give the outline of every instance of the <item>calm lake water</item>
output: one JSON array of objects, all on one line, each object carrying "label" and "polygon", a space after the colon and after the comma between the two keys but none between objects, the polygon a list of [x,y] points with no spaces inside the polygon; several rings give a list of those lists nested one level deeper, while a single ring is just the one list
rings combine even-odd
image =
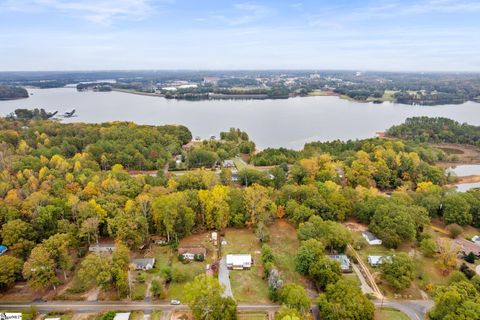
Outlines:
[{"label": "calm lake water", "polygon": [[447,170],[454,172],[457,176],[461,177],[475,175],[480,175],[480,164],[474,164],[470,165],[462,165],[451,167]]},{"label": "calm lake water", "polygon": [[479,188],[480,188],[480,182],[476,182],[478,183],[471,183],[457,184],[456,186],[456,190],[460,192],[465,192],[472,189]]},{"label": "calm lake water", "polygon": [[383,131],[392,125],[402,123],[407,117],[418,116],[441,116],[480,126],[480,103],[468,102],[462,105],[430,106],[410,106],[391,103],[378,104],[353,102],[333,97],[306,97],[281,100],[228,100],[206,101],[181,101],[116,92],[99,93],[95,92],[78,92],[72,88],[60,88],[56,89],[29,89],[33,95],[27,99],[7,101],[0,101],[0,114],[5,115],[17,108],[45,108],[48,112],[57,110],[61,113],[75,108],[79,117],[63,120],[67,122],[102,122],[120,120],[152,125],[171,124],[184,124],[191,130],[193,135],[205,138],[235,126],[247,132],[259,148],[274,147],[283,147],[301,149],[306,142],[338,139],[342,140],[373,137],[377,131]]}]

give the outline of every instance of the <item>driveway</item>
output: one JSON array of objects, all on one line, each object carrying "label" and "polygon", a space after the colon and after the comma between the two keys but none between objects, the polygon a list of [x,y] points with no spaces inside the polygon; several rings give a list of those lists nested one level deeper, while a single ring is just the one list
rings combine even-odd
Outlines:
[{"label": "driveway", "polygon": [[356,264],[352,264],[352,268],[354,272],[355,272],[361,283],[361,289],[364,294],[369,294],[373,295],[375,294],[373,290],[368,284],[362,273],[361,273]]},{"label": "driveway", "polygon": [[478,276],[479,274],[480,276],[480,265],[478,265],[475,270]]},{"label": "driveway", "polygon": [[232,297],[233,299],[233,294],[232,292],[229,271],[226,264],[226,259],[224,256],[220,261],[219,266],[218,279],[221,285],[225,286],[225,290],[223,294],[223,297]]}]

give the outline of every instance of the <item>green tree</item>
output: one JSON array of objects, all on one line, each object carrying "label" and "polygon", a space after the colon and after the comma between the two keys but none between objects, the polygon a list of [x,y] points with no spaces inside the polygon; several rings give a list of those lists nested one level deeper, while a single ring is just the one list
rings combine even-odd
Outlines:
[{"label": "green tree", "polygon": [[67,279],[66,272],[70,270],[73,266],[73,260],[70,254],[69,250],[71,246],[71,236],[67,234],[56,234],[46,239],[42,244],[47,250],[55,263],[55,267],[63,271],[65,279]]},{"label": "green tree", "polygon": [[308,274],[310,267],[313,263],[323,257],[324,253],[324,245],[319,241],[315,239],[310,239],[302,242],[300,247],[295,258],[295,267],[296,271],[306,275]]},{"label": "green tree", "polygon": [[436,241],[430,238],[425,238],[427,239],[423,239],[420,243],[420,249],[424,256],[425,255],[427,257],[432,257],[436,254],[437,250],[437,246]]},{"label": "green tree", "polygon": [[185,286],[185,300],[192,311],[193,316],[195,320],[233,320],[237,319],[236,311],[236,304],[234,300],[230,298],[223,298],[222,296],[224,289],[220,284],[217,279],[207,275],[203,274],[194,278],[194,280]]},{"label": "green tree", "polygon": [[12,253],[13,252],[16,256],[26,258],[31,249],[34,247],[34,243],[32,240],[33,231],[29,223],[23,221],[19,219],[9,221],[2,226],[1,232],[1,236],[4,245],[6,245]]},{"label": "green tree", "polygon": [[435,306],[429,313],[430,320],[454,320],[458,319],[467,320],[475,320],[480,319],[480,293],[471,283],[464,281],[459,282],[455,282],[447,286],[439,288],[434,296]]},{"label": "green tree", "polygon": [[6,255],[2,255],[0,258],[0,289],[4,289],[8,288],[13,285],[16,280],[20,278],[22,272],[23,262],[19,259],[15,257]]},{"label": "green tree", "polygon": [[374,320],[374,311],[375,311],[373,303],[369,301],[367,297],[361,293],[360,289],[353,283],[347,280],[343,279],[333,284],[328,285],[325,292],[319,295],[319,311],[321,319],[330,320]]},{"label": "green tree", "polygon": [[302,286],[295,284],[291,283],[282,287],[279,294],[279,299],[282,304],[289,308],[294,309],[298,311],[302,314],[305,314],[310,308],[310,299],[307,294],[305,290]]},{"label": "green tree", "polygon": [[301,223],[298,230],[298,236],[300,240],[307,240],[313,238],[319,240],[332,252],[335,250],[344,251],[349,243],[353,240],[350,231],[340,223],[332,221],[323,221],[319,216],[311,216],[308,222]]},{"label": "green tree", "polygon": [[106,257],[93,254],[89,254],[81,263],[80,268],[78,272],[78,276],[81,282],[86,286],[90,286],[95,285],[99,286],[102,290],[106,291],[112,283],[111,261]]},{"label": "green tree", "polygon": [[447,224],[451,224],[455,223],[461,225],[466,225],[471,223],[473,218],[470,212],[470,205],[463,195],[460,193],[454,193],[447,195],[444,199],[442,209],[443,207],[443,218]]},{"label": "green tree", "polygon": [[414,278],[414,268],[415,268],[413,259],[406,253],[397,253],[389,259],[384,259],[384,260],[380,267],[381,271],[381,275],[382,279],[386,281],[391,287],[397,290],[402,290],[410,287],[411,283]]},{"label": "green tree", "polygon": [[323,289],[329,284],[337,282],[342,276],[342,272],[339,263],[325,256],[321,256],[315,261],[311,264],[309,268],[308,273],[310,277],[315,283],[318,287]]},{"label": "green tree", "polygon": [[48,250],[43,246],[39,245],[33,249],[28,259],[25,263],[23,267],[23,276],[27,279],[30,286],[35,289],[41,289],[46,288],[53,285],[54,289],[56,289],[55,285],[59,283],[55,273],[55,261],[51,256]]}]

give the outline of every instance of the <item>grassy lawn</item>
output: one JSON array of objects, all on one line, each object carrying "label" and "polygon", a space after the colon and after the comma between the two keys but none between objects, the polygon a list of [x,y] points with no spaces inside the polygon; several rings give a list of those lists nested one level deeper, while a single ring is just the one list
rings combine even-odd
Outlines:
[{"label": "grassy lawn", "polygon": [[253,266],[251,270],[240,270],[230,271],[230,276],[233,293],[236,300],[240,303],[265,303],[269,302],[268,293],[268,286],[265,280],[262,278],[263,274],[263,269],[257,266]]},{"label": "grassy lawn", "polygon": [[147,286],[147,284],[145,283],[136,283],[133,287],[132,292],[132,296],[131,294],[132,300],[133,300],[140,301],[138,300],[143,300],[145,297]]},{"label": "grassy lawn", "polygon": [[383,308],[381,309],[377,309],[375,313],[375,320],[409,320],[409,317],[405,314],[395,309],[387,308]]},{"label": "grassy lawn", "polygon": [[279,270],[285,283],[290,283],[292,282],[303,286],[308,289],[309,283],[307,279],[297,272],[295,270],[295,254],[298,250],[300,243],[297,237],[296,228],[284,220],[278,220],[269,227],[270,235],[270,240],[269,244],[274,252],[275,264]]},{"label": "grassy lawn", "polygon": [[249,167],[253,168],[253,166],[250,166],[240,158],[238,157],[236,157],[232,159],[234,162],[236,167],[239,171],[245,168]]},{"label": "grassy lawn", "polygon": [[359,287],[361,286],[361,283],[358,277],[355,273],[344,273],[343,276],[344,278],[353,282]]}]

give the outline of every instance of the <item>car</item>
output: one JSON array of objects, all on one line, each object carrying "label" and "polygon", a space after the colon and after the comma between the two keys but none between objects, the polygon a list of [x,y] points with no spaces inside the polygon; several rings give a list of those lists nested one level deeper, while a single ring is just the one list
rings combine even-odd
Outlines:
[{"label": "car", "polygon": [[179,305],[182,303],[178,300],[171,300],[170,303],[172,305]]}]

